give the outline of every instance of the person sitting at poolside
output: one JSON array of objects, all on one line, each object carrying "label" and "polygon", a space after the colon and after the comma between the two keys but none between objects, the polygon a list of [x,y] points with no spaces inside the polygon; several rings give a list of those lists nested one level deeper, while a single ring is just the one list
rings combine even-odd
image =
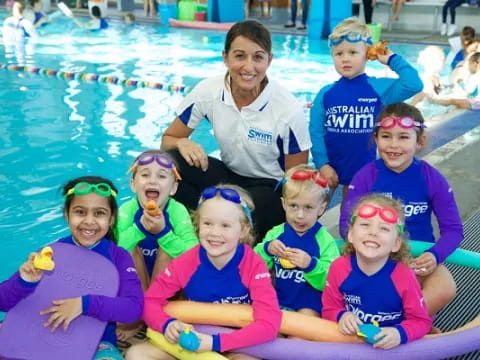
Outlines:
[{"label": "person sitting at poolside", "polygon": [[[221,182],[229,182],[243,187],[252,195],[256,210],[253,215],[255,229],[259,240],[274,226],[284,222],[285,218],[280,199],[280,189],[275,190],[277,181],[283,178],[285,170],[302,163],[307,163],[309,151],[311,144],[303,108],[291,93],[265,75],[272,59],[271,48],[272,44],[269,31],[258,21],[250,20],[237,23],[227,33],[223,55],[224,62],[227,68],[227,74],[203,80],[186,96],[178,108],[178,115],[170,126],[164,131],[161,145],[162,149],[170,151],[177,161],[183,179],[174,198],[193,210],[197,207],[200,194],[203,189]],[[219,144],[221,160],[208,156],[201,145],[189,139],[194,129],[198,127],[204,117],[212,124],[214,135]]]},{"label": "person sitting at poolside", "polygon": [[80,21],[74,16],[72,15],[71,17],[76,24],[80,27],[84,29],[92,30],[92,31],[105,29],[109,27],[107,22],[102,16],[100,7],[96,6],[92,6],[90,16],[91,16],[91,20],[85,23]]},{"label": "person sitting at poolside", "polygon": [[444,98],[435,96],[431,96],[431,100],[438,104],[446,106],[452,105],[458,107],[456,108],[471,110],[480,110],[480,52],[477,52],[469,56],[468,61],[468,68],[471,74],[467,79],[459,81],[459,85],[463,88],[465,96],[461,97],[459,96]]}]

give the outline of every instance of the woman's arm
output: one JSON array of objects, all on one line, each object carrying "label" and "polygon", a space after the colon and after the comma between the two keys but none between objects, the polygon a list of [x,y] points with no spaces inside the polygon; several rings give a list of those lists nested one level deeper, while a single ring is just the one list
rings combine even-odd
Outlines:
[{"label": "woman's arm", "polygon": [[285,155],[285,171],[297,165],[302,164],[307,164],[308,162],[308,158],[309,152],[310,151],[307,150],[294,154],[289,155]]},{"label": "woman's arm", "polygon": [[161,149],[168,150],[177,149],[185,160],[190,166],[194,166],[203,170],[206,171],[208,167],[208,158],[202,146],[189,139],[189,137],[193,130],[184,124],[177,116],[172,123],[167,129],[162,136]]}]

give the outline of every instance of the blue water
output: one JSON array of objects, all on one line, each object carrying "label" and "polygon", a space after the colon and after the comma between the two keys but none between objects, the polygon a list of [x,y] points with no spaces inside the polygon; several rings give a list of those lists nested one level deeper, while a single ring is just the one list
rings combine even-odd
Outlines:
[{"label": "blue water", "polygon": [[[67,233],[67,227],[63,219],[62,200],[58,188],[70,178],[87,174],[95,174],[108,177],[119,187],[119,203],[131,196],[126,171],[134,156],[146,148],[158,148],[162,133],[174,117],[174,110],[184,95],[163,90],[127,87],[118,85],[64,79],[0,69],[0,199],[2,205],[0,209],[0,280],[7,278],[19,265],[29,253]],[[221,55],[225,33],[138,26],[130,27],[115,23],[104,33],[92,33],[78,29],[68,18],[60,17],[55,22],[40,29],[41,39],[32,54],[24,57],[6,56],[0,44],[0,64],[14,63],[18,61],[46,69],[92,73],[178,85],[194,86],[199,80],[225,71]],[[273,35],[274,58],[268,74],[293,92],[304,105],[311,101],[319,88],[337,78],[325,40],[310,44],[306,37],[289,35]],[[206,123],[194,135],[194,139],[202,144],[210,154],[218,150]],[[391,48],[415,64],[420,45],[391,44]],[[378,64],[369,65],[368,74],[384,76],[383,67]],[[0,20],[5,17],[6,13],[0,13]]]}]

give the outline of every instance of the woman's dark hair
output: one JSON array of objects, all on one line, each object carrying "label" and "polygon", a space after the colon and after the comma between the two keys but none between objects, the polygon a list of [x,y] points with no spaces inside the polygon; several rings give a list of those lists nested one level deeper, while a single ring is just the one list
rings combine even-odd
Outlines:
[{"label": "woman's dark hair", "polygon": [[[388,105],[384,108],[378,116],[377,121],[389,116],[400,117],[411,117],[415,121],[423,124],[425,121],[420,111],[414,106],[402,102]],[[424,128],[418,127],[414,127],[417,135],[417,140],[422,136],[424,132]],[[379,127],[377,126],[374,131],[375,138],[378,134]]]},{"label": "woman's dark hair", "polygon": [[[92,184],[107,183],[118,195],[118,191],[111,181],[105,178],[98,176],[82,176],[69,181],[61,187],[61,193],[65,196],[64,209],[64,213],[68,214],[69,209],[75,195],[73,194],[67,195],[67,192],[71,189],[75,187],[75,185],[81,182],[86,182]],[[108,201],[109,205],[114,221],[108,232],[105,237],[110,240],[116,243],[117,241],[113,230],[115,227],[117,222],[118,208],[115,196],[108,196]]]},{"label": "woman's dark hair", "polygon": [[225,53],[228,53],[230,49],[232,43],[238,36],[242,36],[256,43],[269,54],[271,54],[272,47],[272,43],[271,36],[269,31],[264,25],[257,21],[253,20],[246,20],[248,21],[239,22],[233,25],[228,32],[225,41],[224,49]]},{"label": "woman's dark hair", "polygon": [[463,48],[465,48],[473,42],[475,38],[475,30],[473,27],[469,26],[465,26],[462,30],[461,35],[461,37]]}]

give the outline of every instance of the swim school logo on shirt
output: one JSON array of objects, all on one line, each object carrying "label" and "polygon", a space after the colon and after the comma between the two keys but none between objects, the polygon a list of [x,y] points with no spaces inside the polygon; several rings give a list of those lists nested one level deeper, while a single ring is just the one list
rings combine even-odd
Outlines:
[{"label": "swim school logo on shirt", "polygon": [[343,133],[352,133],[356,134],[365,133],[372,133],[374,126],[374,122],[375,106],[370,105],[366,106],[356,106],[332,106],[326,109],[326,119],[325,126],[328,132]]},{"label": "swim school logo on shirt", "polygon": [[213,301],[213,303],[220,303],[225,304],[223,303],[240,304],[250,304],[251,302],[250,296],[247,292],[246,294],[239,296],[234,297],[228,296],[217,301]]},{"label": "swim school logo on shirt", "polygon": [[404,213],[406,217],[411,217],[409,216],[423,214],[427,212],[429,207],[427,203],[428,202],[410,202],[402,207],[404,207]]},{"label": "swim school logo on shirt", "polygon": [[271,132],[264,130],[256,128],[249,128],[247,137],[249,141],[265,145],[271,145],[273,142],[273,135]]}]

